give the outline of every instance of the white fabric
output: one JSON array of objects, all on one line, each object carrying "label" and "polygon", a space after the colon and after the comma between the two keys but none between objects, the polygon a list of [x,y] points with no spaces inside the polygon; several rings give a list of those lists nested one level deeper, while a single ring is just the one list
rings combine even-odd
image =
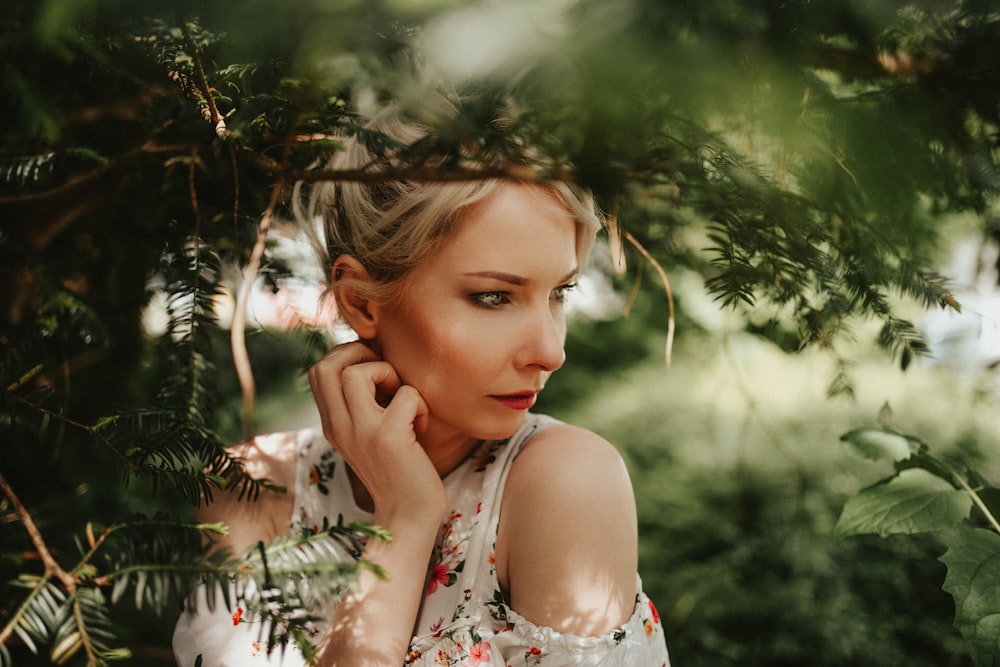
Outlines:
[{"label": "white fabric", "polygon": [[[444,480],[450,511],[438,536],[415,636],[403,664],[475,667],[506,667],[513,664],[534,667],[602,666],[607,667],[667,667],[669,663],[663,630],[655,609],[642,591],[638,579],[635,611],[623,626],[601,637],[585,637],[563,634],[527,621],[504,603],[493,564],[503,489],[510,464],[529,438],[539,430],[557,422],[549,417],[529,415],[523,427],[511,439],[485,443]],[[295,645],[268,655],[261,647],[258,625],[242,617],[237,625],[222,605],[213,613],[202,603],[182,614],[174,633],[174,651],[180,667],[192,667],[200,653],[205,667],[236,667],[259,664],[274,667],[297,667],[306,664]],[[356,507],[344,463],[318,432],[299,432],[299,459],[295,489],[297,509],[291,523],[294,530],[334,525],[340,517],[344,523],[371,521],[371,515]]]}]

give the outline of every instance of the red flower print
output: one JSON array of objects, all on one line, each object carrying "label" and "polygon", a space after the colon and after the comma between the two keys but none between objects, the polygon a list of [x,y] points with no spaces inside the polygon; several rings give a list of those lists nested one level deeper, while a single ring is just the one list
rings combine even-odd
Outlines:
[{"label": "red flower print", "polygon": [[435,593],[439,584],[449,585],[451,582],[451,578],[449,574],[448,568],[445,564],[439,563],[434,566],[430,575],[427,587],[427,594],[429,595]]},{"label": "red flower print", "polygon": [[660,618],[657,610],[655,606],[651,600],[648,603],[652,616],[653,621],[656,625],[660,623]]},{"label": "red flower print", "polygon": [[240,622],[243,612],[242,608],[237,608],[235,612],[234,612],[232,616],[233,626],[237,626]]},{"label": "red flower print", "polygon": [[529,655],[538,656],[542,654],[542,652],[540,648],[536,647],[533,647],[529,649],[528,653]]},{"label": "red flower print", "polygon": [[310,484],[315,485],[319,483],[320,479],[319,471],[314,467],[309,470],[309,480]]},{"label": "red flower print", "polygon": [[470,667],[478,667],[482,661],[488,662],[490,659],[490,644],[487,642],[479,641],[470,650],[468,665]]}]

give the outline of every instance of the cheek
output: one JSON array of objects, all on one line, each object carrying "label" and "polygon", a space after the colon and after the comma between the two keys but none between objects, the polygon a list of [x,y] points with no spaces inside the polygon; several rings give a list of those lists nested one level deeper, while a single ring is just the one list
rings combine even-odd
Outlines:
[{"label": "cheek", "polygon": [[410,382],[419,390],[429,393],[454,391],[456,387],[473,382],[484,380],[497,373],[498,355],[500,351],[487,332],[478,331],[473,328],[442,325],[414,337],[408,354]]},{"label": "cheek", "polygon": [[442,324],[420,320],[412,320],[397,328],[383,343],[384,359],[392,364],[404,382],[420,389],[435,377],[452,369],[463,355],[463,340],[453,328]]}]

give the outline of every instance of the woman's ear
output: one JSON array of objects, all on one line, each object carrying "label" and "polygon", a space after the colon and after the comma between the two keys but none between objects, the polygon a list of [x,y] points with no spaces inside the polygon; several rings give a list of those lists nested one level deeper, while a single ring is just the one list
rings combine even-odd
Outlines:
[{"label": "woman's ear", "polygon": [[371,281],[369,274],[357,259],[349,255],[342,255],[335,260],[331,272],[331,284],[339,313],[355,331],[362,340],[370,340],[376,338],[377,328],[377,310],[365,294],[364,284]]}]

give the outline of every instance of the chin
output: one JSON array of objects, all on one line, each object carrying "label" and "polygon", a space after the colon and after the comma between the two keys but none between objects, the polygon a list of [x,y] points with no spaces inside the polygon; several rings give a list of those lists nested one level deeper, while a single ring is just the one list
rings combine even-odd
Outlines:
[{"label": "chin", "polygon": [[527,413],[523,413],[513,417],[509,417],[503,420],[499,420],[490,428],[483,429],[482,431],[474,436],[478,439],[487,440],[503,440],[511,437],[522,427],[526,419]]}]

